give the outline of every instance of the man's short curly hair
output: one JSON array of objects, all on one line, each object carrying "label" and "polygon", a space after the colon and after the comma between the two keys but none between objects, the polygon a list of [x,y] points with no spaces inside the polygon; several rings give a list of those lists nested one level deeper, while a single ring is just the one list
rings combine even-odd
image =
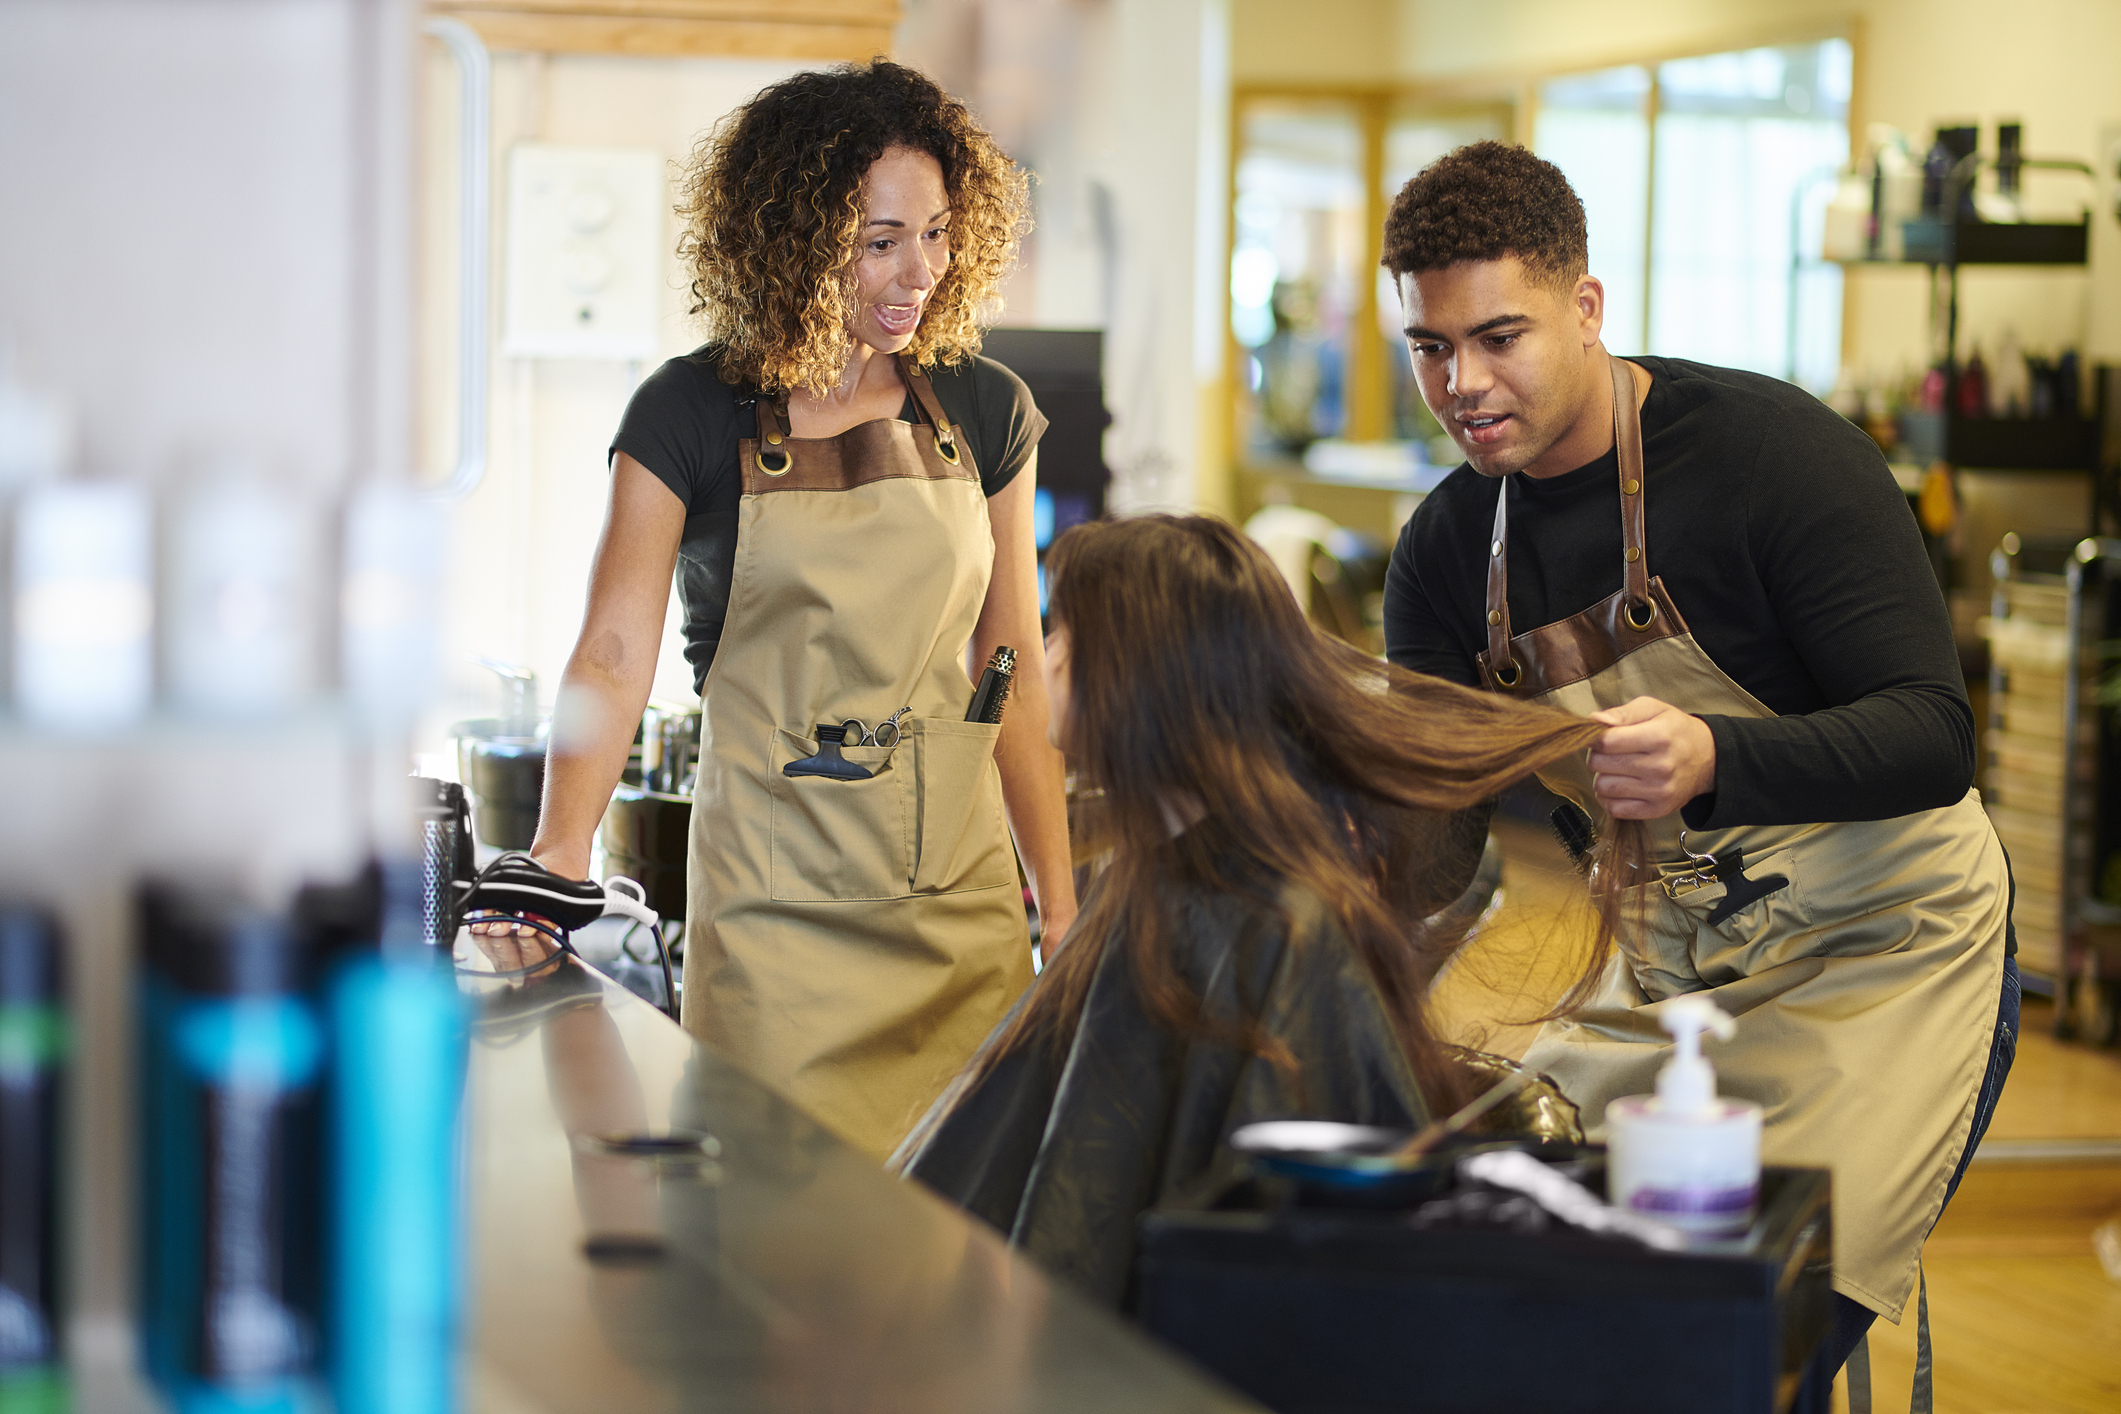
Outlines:
[{"label": "man's short curly hair", "polygon": [[981,345],[978,316],[994,295],[1029,227],[1026,176],[960,104],[919,71],[881,59],[796,74],[762,90],[700,140],[686,174],[677,213],[687,222],[678,253],[692,271],[693,314],[701,316],[719,348],[718,370],[723,380],[779,393],[800,387],[822,394],[840,379],[854,347],[848,326],[855,309],[854,265],[862,223],[861,182],[873,163],[892,147],[911,147],[937,159],[951,205],[950,264],[935,285],[907,353],[921,367],[972,355]]},{"label": "man's short curly hair", "polygon": [[1585,209],[1560,169],[1523,148],[1494,141],[1482,141],[1456,149],[1426,167],[1404,186],[1391,206],[1385,223],[1382,264],[1393,276],[1430,271],[1466,261],[1490,261],[1514,254],[1534,278],[1559,286],[1570,286],[1588,271]]}]

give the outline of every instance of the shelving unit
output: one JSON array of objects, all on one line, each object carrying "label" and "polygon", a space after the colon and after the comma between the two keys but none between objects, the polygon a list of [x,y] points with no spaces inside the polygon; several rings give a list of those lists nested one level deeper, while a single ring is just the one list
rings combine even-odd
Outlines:
[{"label": "shelving unit", "polygon": [[[2097,687],[2102,664],[2100,641],[2111,633],[2108,585],[2121,584],[2121,544],[2094,539],[2110,502],[2101,468],[2103,418],[2114,412],[2104,378],[2091,416],[1969,418],[1956,412],[1962,370],[1957,360],[1961,269],[2004,266],[2083,270],[2088,259],[2090,211],[2081,222],[2008,224],[1931,218],[1903,223],[1901,265],[1925,265],[1931,270],[1933,319],[1946,378],[1944,412],[1904,412],[1898,421],[1903,457],[1919,463],[1996,472],[2076,471],[2093,476],[2089,523],[2080,535],[2038,542],[2008,533],[1989,561],[1993,584],[1984,635],[1989,647],[1988,714],[1982,735],[1986,804],[2013,865],[2020,964],[2029,990],[2069,994],[2073,978],[2099,985],[2097,959],[2087,951],[2087,915],[2098,914],[2099,861],[2120,841],[2104,842],[2105,754]],[[1955,212],[1984,158],[1964,160],[1945,189],[1944,211]],[[2080,162],[2026,158],[2026,168],[2091,172]]]},{"label": "shelving unit", "polygon": [[2017,893],[2014,911],[2021,971],[2051,983],[2063,975],[2068,940],[2076,926],[2092,850],[2089,826],[2097,740],[2096,720],[2081,710],[2096,694],[2086,677],[2095,671],[2096,654],[2087,651],[2084,607],[2085,561],[2067,543],[2027,543],[2010,533],[1990,558],[1994,589],[1985,634],[1990,645],[1989,712],[1982,743],[1988,760],[1986,805],[2011,863]]},{"label": "shelving unit", "polygon": [[1954,413],[1911,412],[1900,415],[1899,426],[1904,452],[1910,459],[1925,463],[1940,460],[1959,467],[2026,470],[2093,470],[2097,466],[2100,424],[2096,419],[2080,417],[2020,418],[1966,418]]},{"label": "shelving unit", "polygon": [[1983,743],[1990,759],[1987,806],[2011,861],[2017,892],[2014,914],[2022,972],[2056,991],[2056,1031],[2110,1045],[2121,1032],[2121,907],[2100,898],[2105,877],[2121,869],[2121,707],[2105,702],[2101,684],[2115,660],[2107,646],[2121,631],[2121,540],[2029,541],[2009,534],[1991,558],[1995,588],[1987,634],[1991,646],[1990,717]]}]

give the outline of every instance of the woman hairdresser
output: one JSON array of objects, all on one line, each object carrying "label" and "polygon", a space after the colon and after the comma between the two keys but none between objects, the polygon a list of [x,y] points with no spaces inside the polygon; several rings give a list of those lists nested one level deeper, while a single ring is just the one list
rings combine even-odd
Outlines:
[{"label": "woman hairdresser", "polygon": [[[917,72],[881,61],[791,77],[762,91],[703,140],[684,187],[685,255],[710,342],[662,366],[635,393],[612,444],[611,491],[580,636],[562,679],[535,857],[560,873],[580,877],[649,691],[674,569],[704,718],[691,836],[683,1010],[686,1027],[868,1151],[887,1153],[1030,982],[1032,960],[1009,832],[1012,828],[1051,939],[1073,918],[1060,756],[1047,745],[1032,528],[1035,446],[1046,425],[1019,380],[978,353],[975,311],[994,295],[1024,226],[1025,178],[958,104]],[[965,665],[1006,644],[1018,650],[1017,684],[1002,728],[964,720],[972,689]]]},{"label": "woman hairdresser", "polygon": [[1073,528],[1049,554],[1051,633],[1046,664],[1053,738],[1108,804],[1113,848],[1072,938],[894,1162],[996,1226],[1048,1266],[1111,1303],[1124,1299],[1137,1214],[1202,1171],[1230,1131],[1252,1120],[1301,1116],[1410,1127],[1457,1106],[1470,1077],[1423,1023],[1426,983],[1450,939],[1429,937],[1420,920],[1454,899],[1472,873],[1481,842],[1461,839],[1453,813],[1598,737],[1598,723],[1473,692],[1372,660],[1312,630],[1267,555],[1231,527],[1205,518],[1150,517]]}]

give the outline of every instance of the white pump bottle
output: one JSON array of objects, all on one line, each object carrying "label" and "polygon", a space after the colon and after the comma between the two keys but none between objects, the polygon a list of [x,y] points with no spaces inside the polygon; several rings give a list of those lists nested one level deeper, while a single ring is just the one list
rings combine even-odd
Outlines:
[{"label": "white pump bottle", "polygon": [[1741,1235],[1750,1225],[1758,1202],[1762,1113],[1759,1104],[1717,1098],[1713,1068],[1701,1054],[1701,1033],[1709,1030],[1722,1040],[1735,1034],[1736,1022],[1705,996],[1689,995],[1672,999],[1659,1009],[1659,1021],[1675,1036],[1674,1054],[1658,1074],[1656,1094],[1631,1096],[1611,1101],[1606,1110],[1609,1149],[1608,1194],[1614,1204],[1661,1218],[1700,1238]]}]

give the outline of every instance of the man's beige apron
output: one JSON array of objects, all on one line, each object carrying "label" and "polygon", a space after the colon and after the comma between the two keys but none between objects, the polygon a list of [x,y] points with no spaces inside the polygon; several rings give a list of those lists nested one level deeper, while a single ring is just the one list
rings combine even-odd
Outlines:
[{"label": "man's beige apron", "polygon": [[[962,658],[986,595],[995,550],[974,458],[949,424],[924,374],[900,365],[926,422],[871,421],[830,439],[794,439],[770,399],[758,399],[758,435],[740,442],[741,503],[728,617],[703,690],[703,729],[691,830],[683,1018],[688,1029],[873,1155],[888,1153],[1031,981],[1029,939],[994,758],[999,727],[962,721],[971,693]],[[844,747],[844,759],[873,773],[861,781],[782,773],[784,766],[819,752],[816,727],[857,719],[872,729],[905,707],[899,744]]]},{"label": "man's beige apron", "polygon": [[[1721,1091],[1765,1107],[1764,1160],[1833,1169],[1834,1289],[1897,1322],[1917,1275],[1919,1257],[1966,1142],[1993,1035],[2002,975],[2008,892],[2005,856],[1973,791],[1955,805],[1889,820],[1685,832],[1677,815],[1647,823],[1660,880],[1634,891],[1631,924],[1591,1003],[1541,1031],[1523,1063],[1554,1078],[1595,1126],[1612,1098],[1652,1091],[1670,1041],[1656,1019],[1661,1002],[1683,993],[1705,993],[1739,1021],[1736,1039],[1709,1046]],[[1478,658],[1489,688],[1586,714],[1650,695],[1689,713],[1752,717],[1775,715],[1718,668],[1691,636],[1678,608],[1645,559],[1640,415],[1627,364],[1612,360],[1625,570],[1623,589],[1576,617],[1511,637],[1506,590],[1508,484],[1500,483],[1487,587],[1489,649]],[[1728,860],[1740,850],[1745,878],[1787,877],[1788,885],[1710,922],[1727,892],[1687,852]],[[1582,757],[1544,770],[1541,781],[1605,824]]]}]

